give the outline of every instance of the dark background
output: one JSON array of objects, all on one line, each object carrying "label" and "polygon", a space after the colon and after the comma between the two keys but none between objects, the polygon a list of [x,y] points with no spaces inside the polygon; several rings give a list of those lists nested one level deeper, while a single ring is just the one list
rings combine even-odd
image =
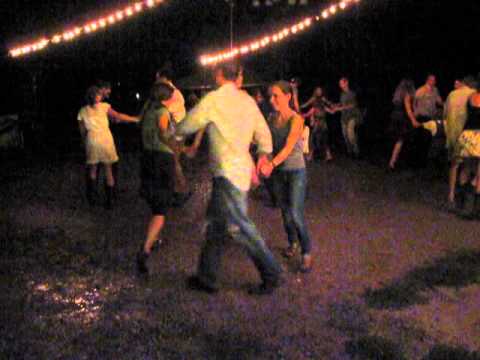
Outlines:
[{"label": "dark background", "polygon": [[[27,57],[12,59],[7,56],[7,47],[38,37],[42,34],[50,34],[71,24],[78,24],[130,2],[113,0],[75,1],[46,0],[34,2],[7,0],[0,3],[0,34],[2,86],[0,92],[0,114],[19,113],[26,122],[43,136],[42,143],[67,151],[77,147],[76,113],[82,105],[85,89],[100,78],[113,83],[112,105],[118,110],[133,113],[138,111],[152,81],[156,69],[170,64],[176,79],[201,71],[197,58],[205,51],[224,48],[229,45],[229,23],[230,5],[224,0],[171,0],[130,20],[66,44],[57,45]],[[477,43],[480,6],[477,1],[463,0],[452,2],[437,0],[363,0],[357,7],[324,22],[318,23],[304,33],[243,59],[247,69],[266,81],[296,76],[302,80],[301,99],[307,99],[316,84],[324,85],[330,98],[338,100],[338,78],[343,75],[350,77],[362,106],[368,109],[366,141],[380,138],[388,120],[392,91],[402,77],[410,75],[420,87],[428,73],[436,73],[441,94],[445,99],[456,78],[479,73],[480,54]],[[235,40],[247,40],[288,24],[328,3],[321,0],[310,0],[308,6],[287,6],[285,1],[271,8],[251,6],[251,1],[237,0],[234,10]],[[143,96],[139,102],[135,97],[137,91]]]}]

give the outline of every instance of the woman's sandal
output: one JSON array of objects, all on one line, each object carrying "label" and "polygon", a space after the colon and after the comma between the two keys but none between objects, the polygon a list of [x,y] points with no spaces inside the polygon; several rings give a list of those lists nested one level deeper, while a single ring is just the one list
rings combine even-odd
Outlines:
[{"label": "woman's sandal", "polygon": [[296,245],[292,245],[283,250],[283,256],[286,258],[291,258],[295,256],[297,252],[298,248],[298,246]]},{"label": "woman's sandal", "polygon": [[302,256],[302,263],[300,268],[300,272],[304,273],[308,273],[312,271],[313,265],[313,263],[312,256],[308,254]]}]

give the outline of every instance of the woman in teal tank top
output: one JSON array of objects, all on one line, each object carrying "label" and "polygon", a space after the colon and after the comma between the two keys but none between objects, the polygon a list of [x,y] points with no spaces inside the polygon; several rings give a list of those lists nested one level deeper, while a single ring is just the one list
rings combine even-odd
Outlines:
[{"label": "woman in teal tank top", "polygon": [[275,112],[269,119],[268,123],[272,134],[273,146],[272,160],[261,168],[262,175],[267,177],[271,174],[273,182],[274,191],[279,203],[282,213],[285,231],[286,231],[289,245],[283,254],[287,257],[292,257],[296,254],[297,246],[297,237],[300,244],[302,259],[301,272],[309,272],[312,268],[311,243],[304,216],[304,207],[307,178],[303,147],[302,133],[304,125],[304,119],[289,106],[293,95],[291,85],[284,81],[279,81],[270,86],[271,102]]}]

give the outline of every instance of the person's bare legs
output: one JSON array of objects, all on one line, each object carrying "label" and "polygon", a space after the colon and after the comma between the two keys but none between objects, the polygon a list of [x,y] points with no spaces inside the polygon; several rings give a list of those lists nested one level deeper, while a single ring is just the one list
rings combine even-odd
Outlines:
[{"label": "person's bare legs", "polygon": [[474,212],[474,216],[480,217],[480,162],[478,159],[477,162],[477,166],[476,173],[474,181],[475,181],[475,193]]},{"label": "person's bare legs", "polygon": [[96,181],[98,174],[98,164],[91,164],[93,165],[88,165],[89,179],[93,181]]},{"label": "person's bare legs", "polygon": [[459,215],[467,219],[471,219],[475,218],[477,197],[479,195],[478,190],[479,190],[477,178],[479,169],[478,168],[478,163],[473,159],[466,159],[461,169],[458,184],[463,185],[464,193],[464,197],[462,205],[462,209]]},{"label": "person's bare legs", "polygon": [[105,170],[106,182],[108,186],[113,187],[115,186],[115,181],[112,168],[112,164],[105,164]]},{"label": "person's bare legs", "polygon": [[462,167],[461,168],[459,178],[458,180],[459,184],[463,186],[463,185],[467,184],[470,179],[471,174],[472,170],[471,168],[471,164],[467,162],[464,162]]},{"label": "person's bare legs", "polygon": [[85,173],[86,191],[86,197],[88,202],[90,206],[94,206],[97,200],[97,184],[98,172],[98,168],[97,164],[90,164],[92,165],[87,165]]},{"label": "person's bare legs", "polygon": [[329,146],[327,144],[326,146],[326,150],[325,148],[326,155],[325,160],[327,161],[331,161],[333,158],[331,150]]},{"label": "person's bare legs", "polygon": [[472,184],[475,190],[476,195],[480,195],[480,161],[477,160],[476,171],[475,177],[474,178],[472,182]]},{"label": "person's bare legs", "polygon": [[150,220],[147,228],[147,232],[146,239],[144,243],[143,247],[137,255],[137,266],[138,270],[141,274],[148,275],[149,273],[149,269],[147,263],[147,261],[152,251],[153,246],[159,239],[159,235],[165,223],[165,215],[158,215],[154,214]]},{"label": "person's bare legs", "polygon": [[460,164],[456,159],[452,160],[451,165],[449,171],[449,185],[448,202],[450,203],[454,203],[455,201],[455,189],[457,181],[457,177],[458,171]]},{"label": "person's bare legs", "polygon": [[159,235],[164,226],[165,222],[165,215],[153,215],[148,225],[147,230],[147,234],[143,249],[144,253],[148,255],[150,254],[153,246],[159,239]]},{"label": "person's bare legs", "polygon": [[394,169],[399,156],[402,149],[403,144],[403,140],[401,139],[396,142],[392,151],[391,157],[389,163],[389,167],[390,169]]},{"label": "person's bare legs", "polygon": [[105,175],[106,179],[105,188],[106,199],[105,208],[107,209],[111,209],[113,208],[114,196],[114,191],[115,181],[113,173],[112,164],[105,164]]}]

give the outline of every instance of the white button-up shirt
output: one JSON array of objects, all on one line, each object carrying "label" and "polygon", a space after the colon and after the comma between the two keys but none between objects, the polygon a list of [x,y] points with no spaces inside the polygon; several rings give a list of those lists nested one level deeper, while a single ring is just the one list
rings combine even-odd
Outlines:
[{"label": "white button-up shirt", "polygon": [[252,172],[254,164],[249,151],[251,142],[257,143],[257,152],[268,154],[272,152],[272,143],[271,134],[267,124],[256,103],[247,93],[238,89],[231,81],[216,90],[209,93],[189,112],[184,120],[177,126],[177,135],[188,135],[206,127],[209,138],[211,167],[214,176],[221,176],[226,178],[242,191],[249,191]]}]

